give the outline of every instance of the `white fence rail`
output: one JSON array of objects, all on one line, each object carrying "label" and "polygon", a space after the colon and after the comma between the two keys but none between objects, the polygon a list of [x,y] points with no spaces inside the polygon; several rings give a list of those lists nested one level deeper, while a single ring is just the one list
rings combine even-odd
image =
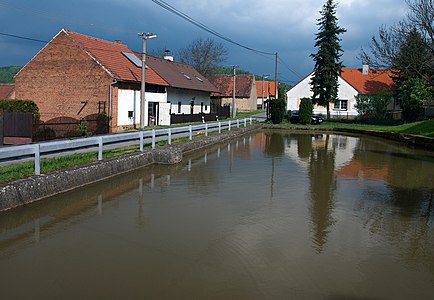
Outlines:
[{"label": "white fence rail", "polygon": [[216,131],[220,133],[225,129],[231,130],[235,125],[238,129],[241,125],[245,127],[252,124],[253,118],[249,118],[239,119],[222,122],[217,122],[179,127],[172,127],[161,129],[156,129],[125,133],[114,134],[83,138],[79,138],[67,140],[61,140],[23,145],[0,147],[0,162],[11,162],[30,157],[34,157],[35,169],[35,174],[40,176],[40,160],[41,156],[54,154],[61,155],[66,155],[75,151],[88,152],[92,152],[98,149],[98,160],[102,160],[104,148],[114,149],[131,145],[135,145],[139,144],[140,151],[144,151],[144,144],[150,142],[153,150],[156,146],[156,142],[160,141],[167,140],[168,144],[172,144],[172,138],[175,138],[188,136],[191,141],[194,133],[200,132],[207,136],[209,132]]}]

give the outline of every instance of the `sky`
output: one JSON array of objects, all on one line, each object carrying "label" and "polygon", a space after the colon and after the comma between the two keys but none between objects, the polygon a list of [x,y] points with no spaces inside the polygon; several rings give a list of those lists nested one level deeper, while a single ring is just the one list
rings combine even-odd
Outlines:
[{"label": "sky", "polygon": [[[259,75],[269,75],[274,78],[275,70],[275,56],[259,54],[224,41],[193,25],[150,0],[82,0],[70,1],[48,0],[0,0],[0,66],[17,65],[24,65],[43,47],[45,43],[10,37],[3,34],[13,35],[45,41],[49,41],[63,28],[111,41],[120,40],[134,51],[141,51],[141,40],[138,36],[138,32],[151,32],[159,36],[147,42],[147,51],[162,49],[170,49],[176,55],[177,50],[185,47],[197,38],[213,38],[224,45],[228,50],[225,66],[238,65],[240,69],[246,70]],[[296,83],[312,70],[314,63],[309,54],[317,52],[314,46],[315,35],[318,31],[317,19],[326,0],[164,0],[168,4],[211,29],[232,40],[247,47],[269,53],[278,53],[279,58],[278,71],[278,80],[291,84]],[[361,61],[357,58],[361,48],[368,49],[371,38],[377,33],[380,26],[393,24],[403,19],[408,10],[404,0],[339,0],[337,9],[338,25],[348,30],[341,37],[341,45],[344,51],[342,59],[345,67],[361,67]]]}]

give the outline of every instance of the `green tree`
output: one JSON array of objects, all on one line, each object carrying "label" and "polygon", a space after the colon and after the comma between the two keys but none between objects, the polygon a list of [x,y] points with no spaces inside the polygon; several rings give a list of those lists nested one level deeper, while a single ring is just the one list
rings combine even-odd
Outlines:
[{"label": "green tree", "polygon": [[286,107],[284,90],[279,86],[278,95],[278,99],[271,100],[270,103],[270,110],[271,120],[273,124],[278,124],[282,123],[285,113]]},{"label": "green tree", "polygon": [[387,115],[387,108],[392,98],[392,94],[390,92],[382,90],[375,94],[365,95],[360,95],[356,96],[356,104],[355,106],[360,116],[365,117],[376,119],[385,119]]},{"label": "green tree", "polygon": [[301,124],[310,124],[312,119],[312,111],[313,107],[312,100],[309,98],[302,98],[301,100],[299,112],[299,119]]},{"label": "green tree", "polygon": [[404,81],[399,88],[399,100],[401,107],[403,110],[404,119],[411,121],[417,120],[419,118],[423,115],[423,104],[427,103],[432,100],[432,95],[422,79],[418,78],[411,78]]},{"label": "green tree", "polygon": [[336,100],[338,91],[338,75],[342,70],[342,62],[340,61],[343,51],[340,45],[340,40],[339,35],[345,33],[346,29],[339,27],[337,23],[336,10],[337,4],[332,0],[327,0],[321,12],[321,16],[318,20],[319,31],[316,35],[315,47],[318,48],[317,53],[311,55],[315,61],[315,65],[311,83],[313,94],[312,100],[314,104],[318,104],[327,108],[327,118],[330,118],[329,106],[329,102],[333,102]]},{"label": "green tree", "polygon": [[185,48],[179,49],[178,54],[179,59],[181,63],[185,63],[191,65],[201,74],[205,76],[213,73],[213,70],[223,63],[226,59],[228,52],[222,43],[217,42],[211,38],[206,39],[198,38],[192,42]]},{"label": "green tree", "polygon": [[10,83],[14,82],[13,79],[13,78],[15,75],[21,68],[20,66],[7,66],[3,67],[0,67],[0,83]]}]

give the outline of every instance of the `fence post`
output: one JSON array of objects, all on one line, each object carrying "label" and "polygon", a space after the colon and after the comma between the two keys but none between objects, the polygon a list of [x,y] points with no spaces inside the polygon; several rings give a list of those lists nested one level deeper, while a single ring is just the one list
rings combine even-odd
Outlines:
[{"label": "fence post", "polygon": [[252,117],[250,117],[250,125],[252,125]]},{"label": "fence post", "polygon": [[39,144],[35,144],[35,175],[39,175],[41,174],[40,165],[40,144],[38,143]]},{"label": "fence post", "polygon": [[152,129],[152,149],[155,149],[156,141],[156,136],[155,129]]},{"label": "fence post", "polygon": [[228,124],[228,131],[231,131],[231,121],[229,121]]},{"label": "fence post", "polygon": [[192,125],[189,125],[189,140],[192,140]]},{"label": "fence post", "polygon": [[240,124],[239,123],[239,119],[237,119],[237,127],[238,129]]},{"label": "fence post", "polygon": [[218,125],[218,131],[220,135],[221,133],[221,123],[219,120]]},{"label": "fence post", "polygon": [[171,128],[168,128],[168,144],[171,145],[172,141],[172,139]]},{"label": "fence post", "polygon": [[244,127],[248,126],[247,125],[247,120],[248,119],[244,118]]},{"label": "fence post", "polygon": [[98,159],[99,161],[103,160],[103,142],[102,137],[98,137]]},{"label": "fence post", "polygon": [[208,136],[208,125],[206,122],[205,127],[205,136]]},{"label": "fence post", "polygon": [[142,131],[141,130],[139,134],[140,136],[140,151],[143,152],[144,150],[144,146],[143,144],[144,140],[143,142],[144,138],[144,132]]}]

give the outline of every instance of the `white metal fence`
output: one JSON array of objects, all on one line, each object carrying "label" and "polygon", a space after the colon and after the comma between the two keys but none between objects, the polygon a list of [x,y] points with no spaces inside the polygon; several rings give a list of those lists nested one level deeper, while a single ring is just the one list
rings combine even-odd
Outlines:
[{"label": "white metal fence", "polygon": [[103,160],[103,149],[114,149],[139,144],[140,151],[143,152],[145,143],[150,143],[153,150],[156,146],[156,142],[160,141],[167,140],[168,144],[172,144],[172,138],[186,137],[187,135],[191,141],[195,133],[203,133],[206,137],[209,132],[216,131],[220,133],[225,129],[230,130],[234,127],[246,126],[252,124],[253,118],[249,118],[239,119],[222,122],[205,123],[198,125],[192,125],[180,127],[172,127],[161,129],[144,130],[135,132],[114,134],[91,137],[45,142],[23,145],[0,147],[0,162],[11,162],[31,157],[34,158],[35,174],[40,176],[40,162],[41,156],[54,154],[60,156],[70,154],[78,151],[83,152],[89,152],[98,151],[98,160]]}]

